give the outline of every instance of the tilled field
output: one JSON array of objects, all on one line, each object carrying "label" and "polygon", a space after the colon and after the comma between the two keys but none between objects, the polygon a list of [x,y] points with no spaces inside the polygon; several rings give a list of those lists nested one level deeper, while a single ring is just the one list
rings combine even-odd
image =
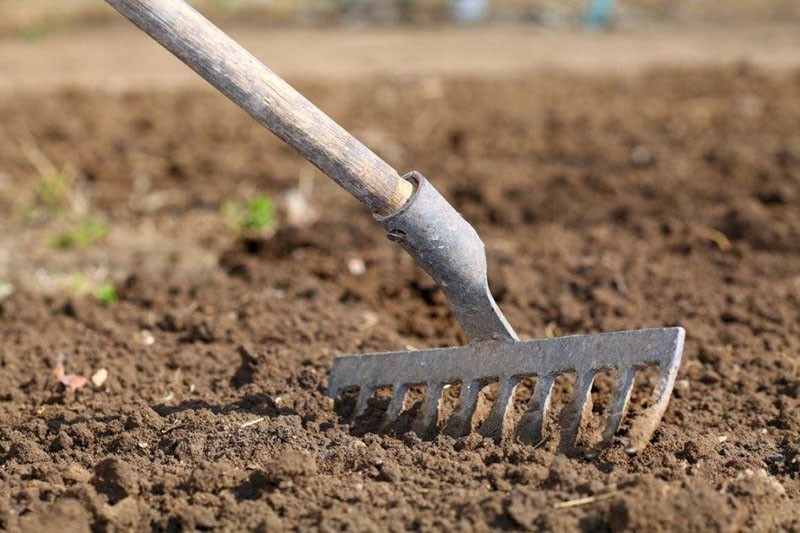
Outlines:
[{"label": "tilled field", "polygon": [[[496,80],[437,78],[301,85],[302,90],[398,168],[422,170],[479,230],[487,245],[492,286],[505,313],[523,338],[681,324],[688,332],[684,361],[670,408],[650,447],[631,458],[617,445],[592,461],[557,456],[553,438],[536,447],[478,438],[421,440],[401,427],[389,435],[378,432],[382,400],[376,400],[367,417],[352,428],[345,422],[350,399],[334,403],[323,395],[332,359],[338,354],[451,345],[465,342],[439,290],[380,230],[363,209],[220,96],[207,92],[99,93],[72,91],[0,96],[0,281],[0,363],[0,529],[33,531],[261,529],[390,530],[422,529],[677,530],[800,530],[800,74],[768,75],[745,66],[733,69],[656,71],[630,78],[543,76]],[[241,235],[227,226],[220,206],[230,199],[247,200],[269,194],[281,207],[277,230],[270,236]],[[71,390],[54,375],[60,355],[69,373],[88,377],[105,368],[109,377],[100,385]],[[283,196],[299,186],[308,201],[300,210]],[[70,228],[90,221],[109,230],[73,235]],[[609,380],[598,380],[595,409],[601,411]],[[647,378],[635,390],[634,412],[646,401]],[[560,382],[556,406],[562,405],[571,383]],[[109,281],[116,285],[115,299],[96,289]],[[522,406],[531,388],[523,383],[515,400]]]}]

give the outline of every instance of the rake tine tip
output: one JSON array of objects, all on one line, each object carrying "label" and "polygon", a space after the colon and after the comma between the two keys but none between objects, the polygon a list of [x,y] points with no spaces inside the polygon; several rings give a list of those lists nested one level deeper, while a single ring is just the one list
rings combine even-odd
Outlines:
[{"label": "rake tine tip", "polygon": [[413,427],[414,432],[423,439],[432,436],[438,425],[439,410],[442,392],[445,384],[435,382],[428,384],[426,394],[416,420],[415,421]]},{"label": "rake tine tip", "polygon": [[515,388],[519,382],[519,378],[510,377],[506,378],[501,378],[498,383],[497,396],[488,416],[479,429],[480,434],[498,441],[502,438],[503,427],[510,402]]},{"label": "rake tine tip", "polygon": [[538,376],[536,382],[529,406],[518,423],[515,432],[515,439],[523,443],[532,444],[541,443],[543,440],[545,419],[550,406],[550,400],[555,377],[550,375]]},{"label": "rake tine tip", "polygon": [[462,382],[458,403],[445,428],[444,433],[449,436],[456,438],[469,434],[472,428],[472,419],[477,406],[478,396],[481,387],[481,383],[477,380],[471,380]]},{"label": "rake tine tip", "polygon": [[575,449],[581,429],[581,423],[584,418],[591,409],[591,387],[595,377],[595,372],[589,371],[578,375],[575,384],[571,400],[562,412],[561,419],[562,430],[559,445],[559,450],[567,452]]},{"label": "rake tine tip", "polygon": [[628,444],[626,451],[632,455],[645,448],[657,429],[668,406],[678,370],[679,359],[670,365],[662,367],[655,387],[651,396],[652,404],[642,412],[632,424],[628,434]]},{"label": "rake tine tip", "polygon": [[394,422],[399,416],[404,406],[405,398],[409,387],[405,384],[396,384],[394,387],[392,398],[386,411],[384,417],[386,425],[387,424]]},{"label": "rake tine tip", "polygon": [[365,386],[360,389],[355,409],[352,416],[353,420],[357,418],[365,413],[369,405],[369,401],[372,397],[375,391],[375,387],[371,386]]},{"label": "rake tine tip", "polygon": [[609,406],[609,413],[600,441],[595,447],[598,454],[603,449],[609,446],[620,427],[623,420],[627,412],[629,402],[635,376],[635,370],[631,368],[626,369],[620,369],[614,389],[615,391]]}]

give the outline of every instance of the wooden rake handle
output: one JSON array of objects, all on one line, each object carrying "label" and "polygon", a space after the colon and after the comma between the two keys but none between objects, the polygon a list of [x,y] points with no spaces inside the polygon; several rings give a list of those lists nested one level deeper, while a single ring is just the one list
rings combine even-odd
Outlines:
[{"label": "wooden rake handle", "polygon": [[392,214],[404,205],[414,188],[391,167],[237,43],[182,0],[105,0],[114,8],[158,42],[263,125],[292,147],[371,210],[384,216]]}]

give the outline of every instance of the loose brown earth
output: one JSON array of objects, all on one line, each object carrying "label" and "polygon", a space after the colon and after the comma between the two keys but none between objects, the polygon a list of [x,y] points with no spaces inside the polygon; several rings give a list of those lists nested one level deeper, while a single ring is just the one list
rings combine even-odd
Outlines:
[{"label": "loose brown earth", "polygon": [[[377,433],[381,400],[353,430],[345,422],[349,399],[333,404],[323,394],[332,360],[336,354],[453,345],[464,341],[440,292],[345,193],[315,174],[312,204],[322,217],[310,227],[290,227],[284,217],[274,238],[240,239],[223,223],[218,206],[225,200],[268,193],[277,199],[311,173],[304,162],[217,95],[205,91],[105,93],[82,90],[0,97],[0,216],[4,229],[0,258],[16,292],[0,301],[0,529],[29,531],[247,529],[403,530],[407,529],[800,530],[800,74],[770,74],[743,68],[656,71],[624,79],[557,75],[494,80],[434,78],[301,86],[310,97],[401,169],[417,168],[427,174],[478,229],[487,244],[492,285],[504,311],[522,338],[681,324],[688,332],[685,355],[672,403],[649,449],[630,458],[617,445],[592,462],[555,455],[553,438],[537,448],[470,438],[423,441],[399,429],[391,435]],[[87,249],[55,251],[46,240],[64,222],[58,216],[31,222],[38,176],[29,159],[33,147],[80,178],[74,195],[90,202],[89,213],[112,227],[107,240]],[[63,278],[78,272],[116,281],[120,299],[114,306],[63,290]],[[68,391],[52,376],[57,354],[65,354],[67,371],[87,375],[106,367],[110,376],[102,387]],[[634,400],[638,410],[646,398],[647,380],[640,381]],[[607,380],[599,380],[597,406],[602,408]]]}]

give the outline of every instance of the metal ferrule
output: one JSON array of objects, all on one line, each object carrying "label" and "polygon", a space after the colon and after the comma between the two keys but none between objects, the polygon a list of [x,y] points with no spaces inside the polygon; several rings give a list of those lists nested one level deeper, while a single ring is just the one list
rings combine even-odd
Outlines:
[{"label": "metal ferrule", "polygon": [[494,340],[517,341],[517,337],[493,299],[488,287],[487,264],[484,246],[476,231],[420,173],[413,171],[403,177],[416,186],[413,196],[398,212],[386,217],[375,215],[376,220],[387,230],[387,238],[399,243],[431,277],[441,286],[449,302],[454,315],[472,343]]}]

